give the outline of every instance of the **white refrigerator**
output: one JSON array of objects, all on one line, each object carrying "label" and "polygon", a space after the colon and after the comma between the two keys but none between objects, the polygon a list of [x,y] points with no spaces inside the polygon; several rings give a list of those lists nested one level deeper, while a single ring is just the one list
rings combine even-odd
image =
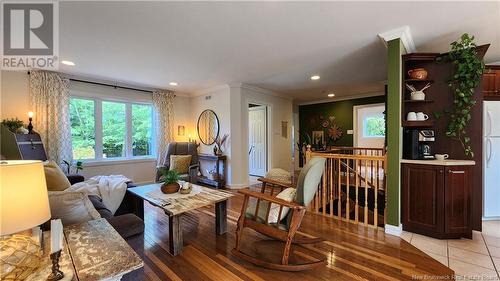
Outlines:
[{"label": "white refrigerator", "polygon": [[483,219],[500,219],[500,101],[484,101],[483,114],[483,179],[484,183],[483,204]]}]

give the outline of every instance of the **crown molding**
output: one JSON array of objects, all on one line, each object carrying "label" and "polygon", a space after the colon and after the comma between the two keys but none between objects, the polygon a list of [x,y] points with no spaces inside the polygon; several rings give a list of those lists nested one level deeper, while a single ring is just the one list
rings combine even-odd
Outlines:
[{"label": "crown molding", "polygon": [[386,93],[378,91],[374,91],[376,92],[369,92],[352,95],[337,97],[330,98],[313,101],[298,103],[299,106],[305,105],[309,105],[325,103],[340,101],[356,99],[363,98],[379,96],[382,96]]},{"label": "crown molding", "polygon": [[225,90],[229,90],[230,88],[229,84],[223,84],[221,85],[216,86],[209,88],[208,88],[193,92],[191,95],[188,96],[192,97],[196,97],[206,95],[219,91]]},{"label": "crown molding", "polygon": [[255,86],[243,83],[234,83],[229,85],[231,86],[229,87],[237,87],[253,91],[262,94],[270,96],[272,96],[289,100],[293,100],[293,97],[291,97],[283,93],[281,93],[275,92],[270,90]]},{"label": "crown molding", "polygon": [[387,42],[399,38],[405,48],[407,53],[412,53],[416,52],[416,48],[411,34],[409,26],[403,26],[399,28],[398,28],[378,34],[379,38],[381,39],[385,46],[387,46]]}]

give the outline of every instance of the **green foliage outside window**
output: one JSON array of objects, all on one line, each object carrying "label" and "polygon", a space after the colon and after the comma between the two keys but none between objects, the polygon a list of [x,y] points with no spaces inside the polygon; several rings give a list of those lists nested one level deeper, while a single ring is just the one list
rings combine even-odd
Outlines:
[{"label": "green foliage outside window", "polygon": [[125,155],[126,127],[126,109],[124,103],[109,102],[103,101],[102,103],[102,107],[103,149],[103,158],[124,157]]},{"label": "green foliage outside window", "polygon": [[383,116],[381,117],[369,117],[364,120],[364,137],[384,137],[385,135],[385,120]]},{"label": "green foliage outside window", "polygon": [[95,130],[94,107],[94,100],[78,99],[72,98],[70,101],[70,115],[71,129],[73,153],[73,159],[91,159],[95,158]]},{"label": "green foliage outside window", "polygon": [[133,156],[138,156],[151,155],[152,123],[152,107],[148,105],[143,105],[133,104],[132,107],[132,142]]}]

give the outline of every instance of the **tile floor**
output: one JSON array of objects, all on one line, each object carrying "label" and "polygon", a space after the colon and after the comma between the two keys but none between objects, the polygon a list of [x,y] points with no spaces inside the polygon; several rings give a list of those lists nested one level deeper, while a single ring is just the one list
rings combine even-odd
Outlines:
[{"label": "tile floor", "polygon": [[433,258],[454,270],[458,280],[500,280],[500,221],[485,221],[483,224],[483,232],[474,232],[472,240],[468,239],[442,240],[436,239],[421,235],[403,231],[401,237]]}]

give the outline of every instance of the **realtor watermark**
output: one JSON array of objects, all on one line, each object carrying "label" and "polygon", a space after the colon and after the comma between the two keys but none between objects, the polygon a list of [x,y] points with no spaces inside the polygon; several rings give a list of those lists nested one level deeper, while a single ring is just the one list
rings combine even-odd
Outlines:
[{"label": "realtor watermark", "polygon": [[58,37],[58,16],[59,10],[57,1],[38,1],[2,1],[1,6],[2,23],[1,34],[3,41],[1,52],[1,68],[11,70],[21,70],[36,69],[57,70],[59,66],[58,57],[59,46]]}]

